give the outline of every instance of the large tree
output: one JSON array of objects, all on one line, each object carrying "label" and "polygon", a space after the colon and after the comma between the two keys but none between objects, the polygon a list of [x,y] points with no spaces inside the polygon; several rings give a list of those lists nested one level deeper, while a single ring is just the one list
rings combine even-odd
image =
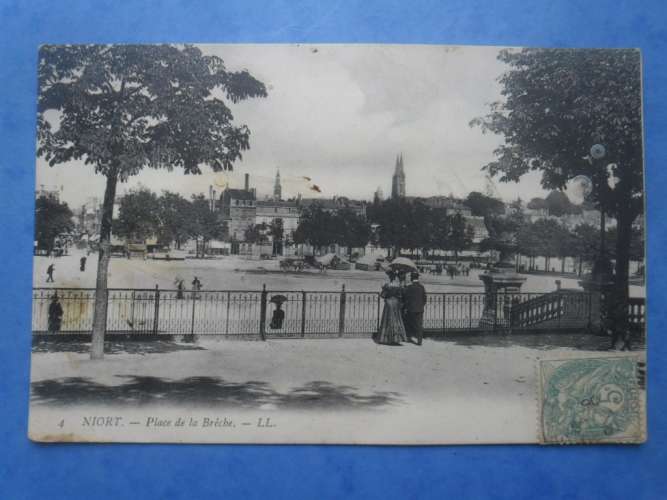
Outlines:
[{"label": "large tree", "polygon": [[505,206],[502,200],[488,196],[479,192],[473,191],[468,194],[468,195],[464,203],[471,211],[472,215],[479,216],[483,216],[502,215],[505,210]]},{"label": "large tree", "polygon": [[124,238],[129,241],[144,240],[158,234],[160,226],[159,211],[159,201],[157,195],[146,188],[140,188],[131,191],[124,195],[120,200],[118,211],[117,218],[113,220],[113,231],[115,235]]},{"label": "large tree", "polygon": [[220,57],[205,55],[194,46],[152,45],[77,45],[41,46],[39,55],[38,152],[52,166],[80,160],[106,178],[102,215],[91,352],[91,359],[102,358],[107,312],[107,278],[113,205],[117,184],[140,172],[144,167],[172,169],[181,167],[186,174],[200,174],[202,166],[207,165],[215,171],[231,169],[243,150],[248,149],[250,132],[247,126],[235,124],[228,103],[266,95],[265,86],[246,71],[229,72]]},{"label": "large tree", "polygon": [[53,251],[56,238],[61,234],[70,232],[74,229],[73,214],[66,203],[61,203],[57,199],[46,196],[41,196],[36,199],[35,206],[35,241],[37,241],[38,248],[45,248],[49,254]]},{"label": "large tree", "polygon": [[415,210],[414,204],[406,200],[400,198],[386,200],[373,207],[368,213],[368,216],[371,221],[378,224],[379,242],[383,248],[391,249],[393,257],[398,257],[401,248],[408,248],[412,249],[424,247],[423,241],[419,241],[419,228],[416,223]]},{"label": "large tree", "polygon": [[192,215],[192,206],[189,200],[177,193],[164,191],[158,200],[159,208],[159,226],[158,237],[160,244],[167,245],[175,244],[176,248],[180,250],[181,246],[192,234],[192,227],[191,223]]},{"label": "large tree", "polygon": [[218,214],[212,209],[209,198],[200,193],[192,196],[190,215],[190,234],[197,240],[196,251],[196,257],[205,258],[208,249],[208,245],[211,240],[222,239],[226,234],[226,227]]},{"label": "large tree", "polygon": [[[502,182],[517,181],[530,170],[542,172],[542,186],[547,189],[563,189],[568,181],[578,175],[587,175],[593,182],[591,199],[601,211],[616,218],[618,223],[614,280],[614,315],[619,325],[624,325],[627,316],[628,278],[632,223],[643,211],[643,159],[642,146],[640,53],[636,50],[527,49],[500,51],[498,58],[509,67],[500,78],[503,100],[492,104],[489,115],[472,120],[471,124],[503,137],[504,141],[495,151],[497,159],[483,167],[492,175],[499,175]],[[607,151],[603,159],[596,161],[587,157],[593,144],[602,144]],[[615,187],[611,188],[609,182],[610,171],[617,180]]]},{"label": "large tree", "polygon": [[365,219],[350,209],[344,209],[335,214],[339,222],[336,226],[341,227],[338,242],[338,243],[347,247],[348,251],[348,257],[351,258],[353,248],[358,248],[365,247],[368,243],[371,237],[371,227]]},{"label": "large tree", "polygon": [[469,248],[472,244],[474,234],[474,230],[469,226],[466,225],[465,220],[461,214],[457,213],[450,217],[450,232],[446,248],[454,252],[455,261],[458,261],[458,252]]},{"label": "large tree", "polygon": [[315,203],[302,210],[300,218],[299,224],[294,233],[294,241],[299,244],[308,243],[318,250],[337,241],[337,235],[333,228],[333,217],[331,213],[327,211],[319,203]]}]

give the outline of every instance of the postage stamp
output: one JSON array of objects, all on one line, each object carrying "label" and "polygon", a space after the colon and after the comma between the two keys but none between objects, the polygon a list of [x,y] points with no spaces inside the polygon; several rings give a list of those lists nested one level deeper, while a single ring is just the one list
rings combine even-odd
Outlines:
[{"label": "postage stamp", "polygon": [[634,356],[541,360],[539,364],[539,390],[540,441],[544,444],[611,443],[640,443],[645,441],[643,405],[640,398],[638,364],[640,360]]}]

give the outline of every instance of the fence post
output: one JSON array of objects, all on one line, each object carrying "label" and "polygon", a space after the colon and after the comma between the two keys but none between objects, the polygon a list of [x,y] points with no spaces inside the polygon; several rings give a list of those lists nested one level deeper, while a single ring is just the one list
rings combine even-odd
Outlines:
[{"label": "fence post", "polygon": [[131,295],[132,298],[131,305],[130,320],[131,328],[134,329],[135,319],[135,291],[133,288]]},{"label": "fence post", "polygon": [[468,296],[469,296],[469,329],[472,330],[473,328],[472,308],[472,304],[473,296],[471,292]]},{"label": "fence post", "polygon": [[266,341],[266,323],[267,301],[267,295],[266,286],[264,283],[261,294],[260,313],[260,334],[261,340]]},{"label": "fence post", "polygon": [[346,299],[345,284],[343,284],[341,293],[340,298],[339,324],[339,337],[343,336],[345,328],[345,319],[346,303]]},{"label": "fence post", "polygon": [[381,294],[377,293],[377,321],[376,332],[379,331],[380,327],[381,319],[381,309],[382,299]]},{"label": "fence post", "polygon": [[497,293],[497,289],[495,289],[493,293],[494,309],[494,314],[493,333],[495,334],[497,330],[498,308],[498,304],[499,294]]},{"label": "fence post", "polygon": [[446,300],[447,296],[444,292],[441,297],[442,297],[442,314],[443,318],[442,323],[442,332],[443,336],[444,336],[446,329]]},{"label": "fence post", "polygon": [[156,283],[155,288],[155,304],[154,309],[153,330],[153,334],[156,335],[158,334],[159,313],[160,297],[160,293],[158,285]]},{"label": "fence post", "polygon": [[191,324],[190,333],[191,341],[194,341],[194,327],[195,319],[196,301],[198,296],[198,292],[193,289],[192,296],[192,305]]},{"label": "fence post", "polygon": [[231,292],[229,291],[228,290],[227,295],[226,313],[225,328],[225,332],[228,336],[229,332],[229,318],[230,310]]},{"label": "fence post", "polygon": [[306,293],[305,291],[302,291],[302,302],[301,323],[301,338],[305,337],[305,332],[306,312],[306,302],[307,298]]}]

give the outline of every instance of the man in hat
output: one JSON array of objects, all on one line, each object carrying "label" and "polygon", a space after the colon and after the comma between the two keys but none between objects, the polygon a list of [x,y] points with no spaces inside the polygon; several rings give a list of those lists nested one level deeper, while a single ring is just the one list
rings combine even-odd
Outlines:
[{"label": "man in hat", "polygon": [[55,293],[52,298],[51,302],[48,309],[48,329],[49,333],[57,333],[60,331],[62,322],[63,310],[58,297],[57,293]]},{"label": "man in hat", "polygon": [[423,333],[423,315],[427,297],[425,289],[419,281],[419,274],[413,271],[410,276],[411,282],[405,289],[403,294],[404,302],[406,329],[408,340],[412,341],[412,337],[416,337],[416,341],[417,345],[422,345]]}]

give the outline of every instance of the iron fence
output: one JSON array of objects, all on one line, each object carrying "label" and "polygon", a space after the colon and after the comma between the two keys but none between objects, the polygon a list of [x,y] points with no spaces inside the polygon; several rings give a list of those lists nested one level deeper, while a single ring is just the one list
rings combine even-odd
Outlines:
[{"label": "iron fence", "polygon": [[[339,291],[237,291],[231,290],[209,291],[187,291],[152,289],[108,289],[107,333],[145,335],[217,335],[240,338],[341,337],[369,336],[378,329],[383,306],[379,292],[348,292],[344,287]],[[589,294],[575,291],[559,291],[545,294],[527,293],[428,293],[424,314],[424,327],[427,332],[436,333],[488,331],[499,332],[584,328],[591,323],[591,300]],[[33,292],[32,330],[34,334],[89,334],[92,328],[95,296],[95,289],[35,288]],[[57,329],[49,325],[49,307],[56,293],[63,311],[61,323]],[[643,322],[643,310],[635,301],[631,307],[633,322]]]}]

